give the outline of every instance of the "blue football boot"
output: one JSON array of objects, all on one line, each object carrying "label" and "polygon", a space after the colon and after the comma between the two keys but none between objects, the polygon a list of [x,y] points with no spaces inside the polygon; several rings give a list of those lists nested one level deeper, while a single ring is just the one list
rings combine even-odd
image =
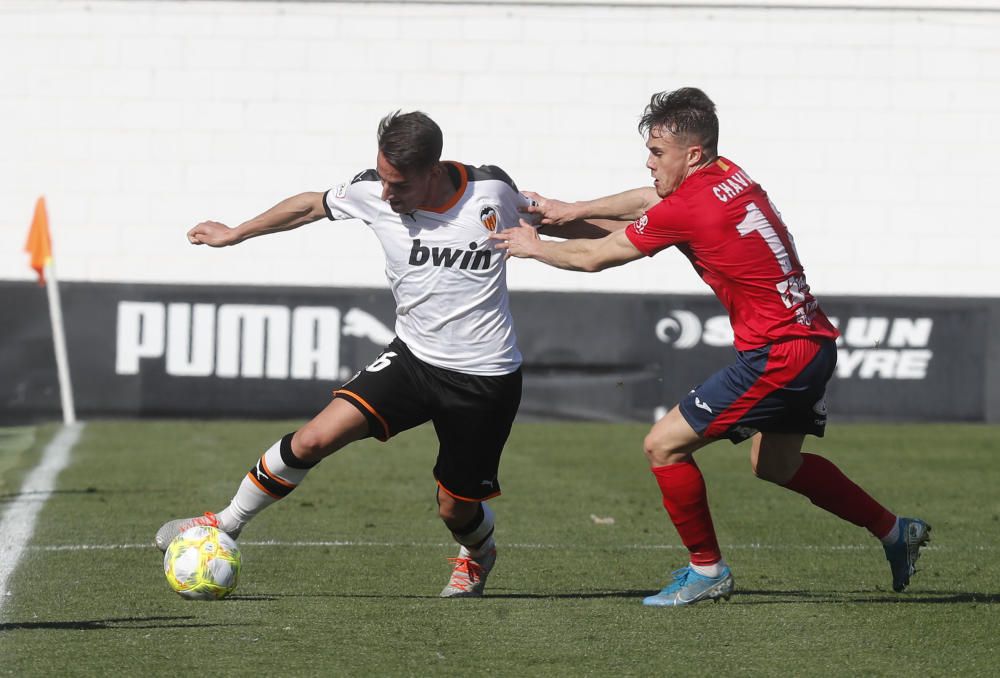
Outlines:
[{"label": "blue football boot", "polygon": [[899,538],[891,544],[883,544],[886,557],[890,565],[892,576],[892,587],[895,592],[902,592],[909,583],[911,576],[916,572],[915,563],[919,557],[919,549],[930,541],[931,526],[919,519],[900,517],[899,522]]},{"label": "blue football boot", "polygon": [[698,574],[689,566],[677,570],[672,573],[674,580],[657,594],[644,598],[643,604],[649,606],[680,606],[693,604],[706,599],[717,600],[721,598],[728,600],[734,589],[734,579],[728,566],[725,566],[723,572],[717,577],[709,577]]}]

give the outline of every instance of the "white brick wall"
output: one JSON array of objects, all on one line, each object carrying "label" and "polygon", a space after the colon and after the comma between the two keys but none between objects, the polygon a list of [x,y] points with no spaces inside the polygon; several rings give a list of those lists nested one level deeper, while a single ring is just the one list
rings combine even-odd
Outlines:
[{"label": "white brick wall", "polygon": [[[47,195],[60,278],[74,280],[383,286],[379,249],[363,225],[321,223],[219,252],[189,247],[184,230],[203,218],[239,223],[295,191],[322,190],[373,164],[376,120],[393,108],[424,109],[443,125],[447,158],[504,166],[523,187],[571,200],[646,184],[645,153],[634,125],[651,92],[699,84],[718,102],[722,126],[721,148],[767,188],[795,235],[813,287],[818,293],[1000,295],[995,252],[1000,251],[1000,224],[991,203],[1000,177],[1000,12],[995,1],[968,0],[982,11],[733,8],[596,6],[381,3],[0,1],[0,279],[30,279],[23,245],[36,196]],[[598,275],[563,273],[529,262],[514,262],[510,273],[512,288],[703,292],[704,287],[677,253],[666,254]]]}]

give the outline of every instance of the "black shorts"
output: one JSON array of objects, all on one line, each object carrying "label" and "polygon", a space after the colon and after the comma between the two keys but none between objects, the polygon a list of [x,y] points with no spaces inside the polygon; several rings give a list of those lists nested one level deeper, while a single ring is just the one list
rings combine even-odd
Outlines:
[{"label": "black shorts", "polygon": [[334,393],[334,398],[343,398],[359,409],[369,421],[369,435],[383,441],[401,432],[432,420],[439,442],[439,451],[433,474],[443,490],[457,499],[477,501],[491,498],[501,494],[497,476],[500,457],[520,403],[522,380],[521,370],[498,376],[477,376],[440,368],[426,363],[415,357],[404,343],[396,337],[377,358]]}]

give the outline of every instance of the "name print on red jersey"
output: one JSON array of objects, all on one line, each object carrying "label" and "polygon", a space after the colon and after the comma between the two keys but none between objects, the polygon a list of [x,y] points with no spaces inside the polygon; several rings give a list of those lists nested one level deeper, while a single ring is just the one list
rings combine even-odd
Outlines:
[{"label": "name print on red jersey", "polygon": [[740,169],[720,183],[715,186],[712,190],[716,198],[724,203],[728,201],[752,185],[753,181]]}]

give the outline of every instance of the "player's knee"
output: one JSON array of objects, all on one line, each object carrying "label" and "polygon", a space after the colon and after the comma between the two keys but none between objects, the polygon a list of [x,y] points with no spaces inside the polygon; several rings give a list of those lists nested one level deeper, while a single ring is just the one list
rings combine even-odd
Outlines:
[{"label": "player's knee", "polygon": [[753,455],[750,460],[751,470],[755,477],[761,480],[769,482],[776,483],[776,479],[777,475],[774,463],[768,463],[767,458],[762,459],[760,455]]},{"label": "player's knee", "polygon": [[751,469],[756,478],[783,486],[793,477],[801,464],[801,457],[789,455],[778,457],[763,457],[758,456],[751,458]]},{"label": "player's knee", "polygon": [[449,528],[454,530],[468,522],[470,518],[478,511],[478,502],[465,502],[459,501],[444,492],[439,492],[438,497],[438,514],[441,519]]},{"label": "player's knee", "polygon": [[751,458],[750,463],[752,472],[755,477],[762,480],[773,482],[772,478],[769,475],[766,467],[761,465],[758,458]]},{"label": "player's knee", "polygon": [[668,440],[650,433],[645,437],[643,446],[645,455],[651,466],[662,466],[680,462],[687,458],[689,455],[684,454],[682,450]]},{"label": "player's knee", "polygon": [[438,514],[441,520],[448,524],[453,523],[456,519],[455,502],[447,498],[439,497],[438,504]]},{"label": "player's knee", "polygon": [[308,425],[296,431],[293,437],[292,444],[292,450],[294,455],[304,461],[313,462],[322,459],[328,452],[329,442],[324,434],[316,428]]},{"label": "player's knee", "polygon": [[647,435],[644,440],[643,444],[644,454],[651,465],[662,465],[662,463],[657,463],[659,458],[663,454],[661,447],[655,439],[651,435]]}]

